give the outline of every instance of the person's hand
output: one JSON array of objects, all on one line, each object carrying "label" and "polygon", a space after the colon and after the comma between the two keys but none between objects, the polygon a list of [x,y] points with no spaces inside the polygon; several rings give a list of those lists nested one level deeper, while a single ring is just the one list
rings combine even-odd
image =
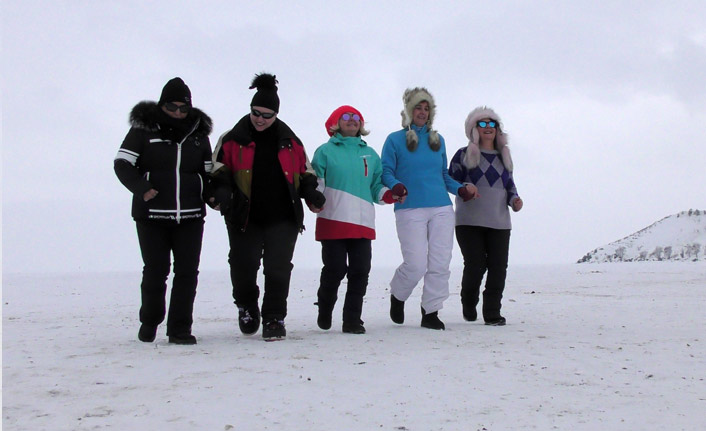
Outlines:
[{"label": "person's hand", "polygon": [[232,205],[233,201],[233,197],[231,191],[224,188],[220,188],[214,191],[214,195],[209,198],[208,201],[209,205],[215,210],[220,211],[223,216],[228,212]]},{"label": "person's hand", "polygon": [[391,189],[393,196],[395,196],[399,198],[406,196],[408,194],[408,190],[406,188],[403,183],[398,183]]},{"label": "person's hand", "polygon": [[154,189],[151,189],[149,190],[143,194],[143,200],[146,202],[156,197],[158,193],[158,191]]},{"label": "person's hand", "polygon": [[215,204],[215,199],[216,198],[212,197],[208,199],[210,205],[214,210],[219,211],[220,211],[220,204]]},{"label": "person's hand", "polygon": [[478,191],[475,185],[471,184],[466,184],[458,189],[458,194],[462,199],[465,202],[475,199],[479,197]]},{"label": "person's hand", "polygon": [[315,205],[308,203],[307,204],[307,205],[311,212],[316,214],[321,212],[323,209],[323,205],[320,207],[316,207]]},{"label": "person's hand", "polygon": [[399,196],[400,195],[395,195],[392,190],[388,190],[384,193],[382,198],[383,202],[387,203],[388,204],[392,204],[398,202],[398,203],[402,203],[405,201],[406,197],[406,189],[404,190],[405,195]]},{"label": "person's hand", "polygon": [[523,202],[521,198],[517,197],[512,203],[512,207],[513,211],[517,212],[521,210],[523,206]]},{"label": "person's hand", "polygon": [[[325,195],[316,189],[312,189],[308,194],[305,199],[307,206],[313,211],[311,212],[317,213],[321,211],[326,201]],[[312,209],[312,207],[318,210]]]}]

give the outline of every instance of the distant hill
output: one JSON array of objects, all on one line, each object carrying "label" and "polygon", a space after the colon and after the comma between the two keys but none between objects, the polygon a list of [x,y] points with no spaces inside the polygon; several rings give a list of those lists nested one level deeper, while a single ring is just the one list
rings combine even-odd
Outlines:
[{"label": "distant hill", "polygon": [[622,239],[591,251],[576,262],[580,263],[626,262],[639,261],[706,261],[706,211],[690,210],[666,217],[639,231]]}]

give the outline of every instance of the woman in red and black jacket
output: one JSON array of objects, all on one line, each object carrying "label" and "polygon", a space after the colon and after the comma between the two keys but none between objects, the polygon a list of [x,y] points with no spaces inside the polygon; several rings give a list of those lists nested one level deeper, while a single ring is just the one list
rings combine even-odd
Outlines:
[{"label": "woman in red and black jacket", "polygon": [[170,343],[195,344],[197,339],[191,334],[193,305],[195,298],[203,232],[204,218],[206,214],[204,202],[212,165],[209,136],[213,121],[203,112],[191,106],[191,91],[180,78],[174,78],[164,86],[159,102],[141,102],[134,107],[130,115],[131,128],[124,140],[114,161],[114,169],[119,180],[133,193],[132,214],[135,221],[144,265],[141,287],[142,305],[140,309],[141,326],[137,337],[144,342],[152,342],[155,338],[158,325],[163,321],[166,313],[165,304],[166,281],[170,271],[172,252],[174,256],[174,276],[167,322],[167,333]]},{"label": "woman in red and black jacket", "polygon": [[[220,138],[214,154],[214,169],[212,176],[215,187],[214,198],[210,203],[223,214],[228,232],[230,245],[229,260],[234,299],[239,311],[239,326],[242,333],[248,335],[256,334],[262,318],[264,340],[282,339],[286,337],[285,323],[293,254],[298,234],[304,229],[302,197],[313,212],[320,211],[325,201],[323,194],[316,190],[317,180],[301,142],[291,129],[277,117],[279,102],[275,76],[268,74],[256,75],[251,87],[258,90],[252,100],[250,113],[239,120],[237,124]],[[261,311],[259,305],[260,290],[256,282],[261,260],[264,268],[265,284]]]}]

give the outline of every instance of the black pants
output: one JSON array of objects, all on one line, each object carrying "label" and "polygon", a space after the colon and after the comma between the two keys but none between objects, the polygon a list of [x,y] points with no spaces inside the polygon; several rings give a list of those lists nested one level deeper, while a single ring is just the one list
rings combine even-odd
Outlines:
[{"label": "black pants", "polygon": [[193,305],[196,293],[204,224],[202,219],[177,224],[143,221],[136,222],[139,243],[144,264],[141,288],[142,305],[139,314],[141,323],[156,326],[163,322],[166,310],[165,296],[166,292],[166,281],[170,271],[172,252],[174,257],[174,275],[169,305],[169,311],[167,319],[167,335],[190,334],[193,321]]},{"label": "black pants", "polygon": [[321,272],[320,285],[318,292],[318,305],[323,310],[332,310],[336,302],[338,289],[341,282],[346,275],[348,280],[343,310],[343,322],[358,323],[361,317],[363,301],[367,288],[372,256],[371,239],[338,239],[336,240],[322,240],[322,255],[323,267]]},{"label": "black pants", "polygon": [[229,260],[234,301],[239,307],[257,303],[259,299],[260,291],[257,281],[257,276],[262,260],[264,279],[264,291],[261,312],[264,321],[272,318],[280,320],[285,319],[287,312],[287,303],[291,274],[293,268],[292,259],[299,231],[297,224],[293,221],[283,221],[264,226],[250,223],[244,231],[227,224],[230,245]]},{"label": "black pants", "polygon": [[496,318],[500,316],[501,302],[505,285],[509,250],[510,230],[502,230],[476,226],[456,226],[456,237],[464,258],[464,266],[461,289],[461,298],[463,303],[475,307],[479,301],[479,292],[483,277],[487,269],[485,289],[483,293],[483,303],[482,312],[485,320]]}]

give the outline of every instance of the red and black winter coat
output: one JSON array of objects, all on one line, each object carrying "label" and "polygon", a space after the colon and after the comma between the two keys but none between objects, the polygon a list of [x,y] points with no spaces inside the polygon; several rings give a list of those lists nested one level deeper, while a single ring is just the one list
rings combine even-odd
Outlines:
[{"label": "red and black winter coat", "polygon": [[[212,169],[212,152],[208,136],[212,129],[212,120],[203,112],[193,107],[185,120],[190,126],[180,141],[170,139],[163,123],[161,109],[155,102],[140,102],[132,110],[130,116],[131,127],[120,148],[114,161],[114,169],[120,182],[133,193],[132,215],[135,220],[149,220],[173,223],[203,218],[206,214],[204,202],[210,196],[208,183],[211,179],[208,175]],[[145,202],[142,195],[151,189],[159,191],[153,199]]]},{"label": "red and black winter coat", "polygon": [[[233,128],[220,137],[213,154],[214,167],[212,177],[217,203],[221,203],[221,210],[226,222],[244,231],[248,225],[251,207],[253,175],[258,175],[253,169],[257,144],[253,139],[250,127],[251,122],[249,114],[240,119]],[[287,184],[289,199],[293,207],[295,220],[301,232],[304,228],[304,214],[301,199],[311,201],[313,197],[321,194],[316,190],[317,180],[301,141],[283,121],[277,118],[271,126],[277,147],[277,157]],[[322,194],[319,199],[324,199]]]}]

